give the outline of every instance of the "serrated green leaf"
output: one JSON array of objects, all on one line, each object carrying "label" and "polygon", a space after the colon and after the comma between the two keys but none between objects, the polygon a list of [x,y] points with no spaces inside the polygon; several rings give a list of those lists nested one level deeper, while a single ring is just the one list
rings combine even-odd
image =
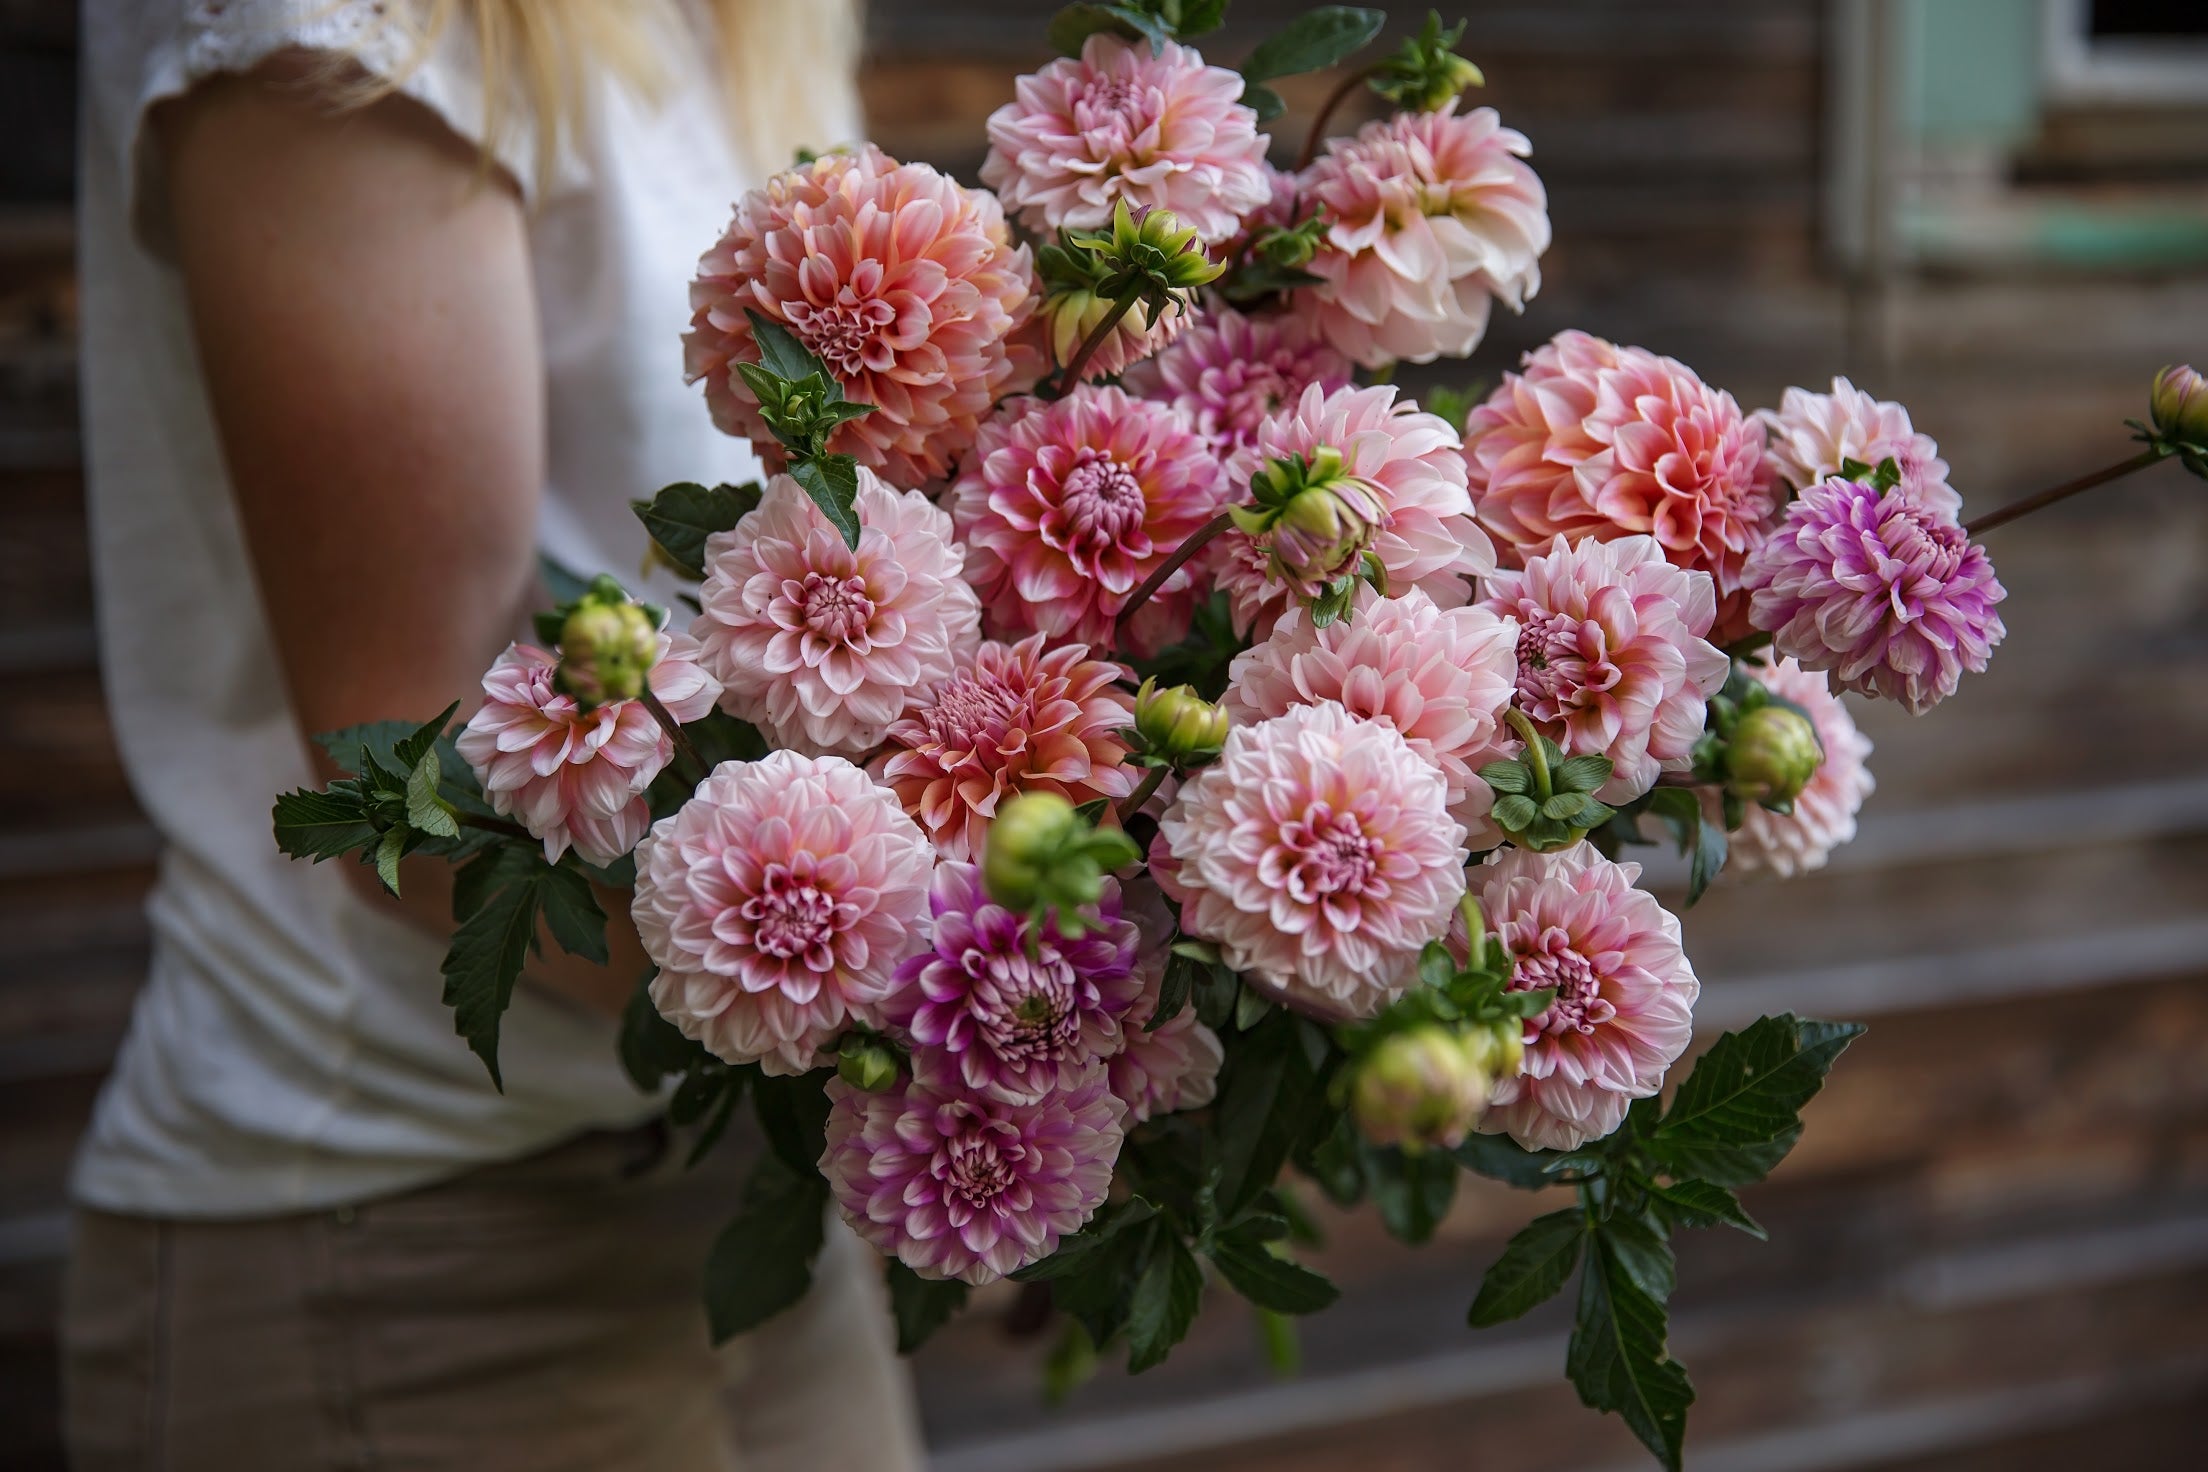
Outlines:
[{"label": "serrated green leaf", "polygon": [[1498,794],[1516,795],[1529,793],[1532,789],[1532,775],[1525,765],[1515,760],[1496,760],[1483,765],[1477,772],[1481,779]]},{"label": "serrated green leaf", "polygon": [[709,1329],[716,1345],[765,1322],[802,1299],[810,1285],[812,1265],[822,1243],[827,1187],[817,1174],[794,1172],[772,1154],[763,1157],[746,1186],[743,1211],[716,1236],[705,1265],[704,1286]]},{"label": "serrated green leaf", "polygon": [[666,559],[690,578],[703,578],[706,541],[714,534],[730,530],[757,505],[763,492],[757,483],[721,484],[710,488],[692,481],[667,485],[648,501],[632,501],[632,509]]},{"label": "serrated green leaf", "polygon": [[1767,1240],[1767,1233],[1744,1209],[1731,1190],[1706,1181],[1690,1179],[1649,1187],[1650,1196],[1664,1216],[1676,1227],[1703,1228],[1730,1226],[1760,1240]]},{"label": "serrated green leaf", "polygon": [[1670,1472],[1679,1472],[1686,1416],[1695,1394],[1684,1368],[1668,1356],[1668,1316],[1662,1301],[1646,1293],[1620,1260],[1615,1235],[1605,1232],[1594,1237],[1582,1277],[1577,1319],[1568,1345],[1566,1371],[1584,1403],[1593,1409],[1616,1413]]},{"label": "serrated green leaf", "polygon": [[1569,757],[1552,771],[1552,780],[1558,789],[1579,792],[1593,792],[1611,777],[1614,768],[1611,759],[1602,755],[1589,754]]},{"label": "serrated green leaf", "polygon": [[1238,1234],[1213,1240],[1208,1255],[1231,1286],[1254,1305],[1276,1313],[1298,1315],[1317,1312],[1331,1305],[1339,1296],[1339,1289],[1324,1276],[1276,1254],[1261,1242]]},{"label": "serrated green leaf", "polygon": [[[453,1010],[455,1030],[486,1065],[495,1087],[504,1090],[498,1060],[500,1022],[535,938],[539,884],[535,877],[495,879],[512,873],[514,847],[492,852],[466,866],[455,877],[455,903],[472,887],[473,907],[457,928],[442,967],[444,1003]],[[550,872],[539,857],[523,851],[540,872]]]},{"label": "serrated green leaf", "polygon": [[1205,964],[1184,955],[1177,946],[1168,956],[1161,980],[1157,1004],[1144,1024],[1144,1032],[1155,1032],[1188,1006],[1197,977],[1206,969]]},{"label": "serrated green leaf", "polygon": [[1676,1265],[1669,1243],[1653,1225],[1642,1218],[1619,1212],[1601,1220],[1597,1229],[1619,1270],[1627,1275],[1639,1290],[1659,1302],[1666,1301],[1676,1288]]},{"label": "serrated green leaf", "polygon": [[1818,1092],[1834,1061],[1864,1029],[1860,1024],[1808,1021],[1784,1014],[1760,1019],[1741,1032],[1723,1034],[1697,1062],[1649,1140],[1651,1154],[1673,1176],[1700,1179],[1722,1186],[1739,1186],[1762,1179],[1790,1150],[1803,1129],[1799,1111]]},{"label": "serrated green leaf", "polygon": [[886,1269],[886,1283],[897,1330],[897,1346],[899,1354],[912,1354],[965,1304],[969,1287],[962,1281],[923,1278],[903,1263],[892,1258]]},{"label": "serrated green leaf", "polygon": [[822,361],[807,349],[784,324],[752,308],[746,310],[760,355],[759,365],[783,380],[794,381],[817,375],[834,380]]},{"label": "serrated green leaf", "polygon": [[1428,1242],[1453,1201],[1458,1181],[1458,1162],[1450,1153],[1435,1151],[1411,1154],[1394,1149],[1372,1149],[1367,1156],[1368,1190],[1387,1230],[1399,1240],[1414,1244]]},{"label": "serrated green leaf", "polygon": [[1203,1278],[1200,1264],[1176,1232],[1161,1223],[1155,1223],[1149,1257],[1134,1285],[1125,1331],[1129,1347],[1129,1372],[1138,1373],[1161,1363],[1186,1334],[1200,1305]]},{"label": "serrated green leaf", "polygon": [[1091,824],[1101,821],[1111,804],[1110,798],[1100,797],[1086,801],[1075,808],[1075,816]]},{"label": "serrated green leaf", "polygon": [[1299,1038],[1295,1018],[1276,1008],[1254,1027],[1240,1034],[1222,1072],[1212,1122],[1219,1173],[1217,1195],[1222,1212],[1232,1215],[1271,1186],[1285,1160],[1311,1124],[1313,1107],[1324,1102],[1324,1085]]},{"label": "serrated green leaf", "polygon": [[1515,1319],[1560,1292],[1578,1264],[1586,1231],[1585,1213],[1575,1207],[1538,1217],[1510,1239],[1500,1257],[1488,1270],[1467,1315],[1471,1327],[1488,1327]]},{"label": "serrated green leaf", "polygon": [[319,862],[376,844],[379,833],[368,820],[366,803],[350,783],[341,783],[321,792],[303,789],[278,796],[271,812],[277,846],[285,855]]},{"label": "serrated green leaf", "polygon": [[1275,90],[1258,83],[1246,80],[1240,101],[1254,112],[1259,123],[1269,121],[1285,112],[1285,102]]},{"label": "serrated green leaf", "polygon": [[409,774],[407,786],[407,819],[410,826],[429,835],[445,838],[458,838],[459,828],[452,808],[438,793],[441,766],[439,756],[433,747],[422,751],[419,759]]},{"label": "serrated green leaf", "polygon": [[1051,1256],[1014,1272],[1011,1278],[1020,1282],[1048,1281],[1068,1276],[1083,1269],[1103,1247],[1129,1230],[1147,1223],[1157,1215],[1156,1205],[1137,1195],[1122,1203],[1103,1207],[1078,1234],[1062,1239],[1058,1248]]},{"label": "serrated green leaf", "polygon": [[1724,867],[1728,847],[1726,831],[1720,824],[1705,821],[1698,793],[1693,788],[1658,787],[1649,794],[1649,811],[1662,820],[1671,831],[1681,854],[1689,859],[1688,906],[1695,904]]},{"label": "serrated green leaf", "polygon": [[856,549],[861,529],[855,506],[858,485],[856,461],[848,455],[829,455],[816,458],[794,459],[788,470],[842,537],[847,547]]},{"label": "serrated green leaf", "polygon": [[1239,69],[1246,81],[1259,82],[1321,70],[1334,66],[1369,45],[1385,23],[1385,12],[1371,8],[1326,4],[1303,14],[1255,48]]},{"label": "serrated green leaf", "polygon": [[400,894],[399,863],[406,853],[408,833],[405,828],[395,827],[385,833],[375,852],[374,863],[380,882],[394,897]]},{"label": "serrated green leaf", "polygon": [[1498,798],[1490,812],[1494,822],[1505,829],[1513,832],[1524,831],[1539,819],[1539,809],[1533,799],[1527,796],[1515,794]]},{"label": "serrated green leaf", "polygon": [[565,951],[601,965],[609,960],[606,938],[606,917],[585,876],[573,867],[547,867],[541,880],[540,907],[554,939]]},{"label": "serrated green leaf", "polygon": [[1246,1032],[1257,1024],[1271,1010],[1272,1004],[1264,994],[1253,988],[1244,987],[1238,995],[1235,1006],[1234,1029],[1239,1032]]},{"label": "serrated green leaf", "polygon": [[1451,1152],[1462,1166],[1478,1174],[1521,1189],[1535,1189],[1556,1184],[1557,1162],[1562,1158],[1560,1152],[1527,1150],[1505,1135],[1477,1133],[1470,1136]]}]

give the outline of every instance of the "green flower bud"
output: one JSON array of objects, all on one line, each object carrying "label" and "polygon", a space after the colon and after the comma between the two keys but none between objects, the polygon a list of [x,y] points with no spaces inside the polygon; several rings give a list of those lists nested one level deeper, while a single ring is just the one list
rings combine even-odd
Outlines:
[{"label": "green flower bud", "polygon": [[1523,1065],[1523,1026],[1518,1020],[1512,1019],[1475,1026],[1463,1038],[1469,1055],[1495,1081],[1517,1076]]},{"label": "green flower bud", "polygon": [[1229,509],[1237,527],[1262,541],[1276,573],[1306,597],[1316,596],[1328,583],[1357,570],[1365,549],[1386,518],[1386,508],[1368,483],[1348,473],[1338,451],[1324,447],[1311,456],[1286,457],[1268,462],[1252,477],[1252,504]]},{"label": "green flower bud", "polygon": [[1725,789],[1744,801],[1767,803],[1791,802],[1814,776],[1825,756],[1813,724],[1799,710],[1777,703],[1762,705],[1741,716],[1728,742],[1725,763]]},{"label": "green flower bud", "polygon": [[901,1070],[901,1060],[896,1050],[879,1038],[861,1034],[847,1037],[839,1052],[837,1066],[839,1076],[854,1088],[871,1093],[884,1092],[895,1085]]},{"label": "green flower bud", "polygon": [[1137,695],[1135,706],[1136,727],[1150,753],[1182,764],[1210,759],[1222,750],[1232,722],[1221,706],[1204,700],[1187,684],[1160,690],[1153,679],[1146,679]]},{"label": "green flower bud", "polygon": [[1484,76],[1478,67],[1453,51],[1465,31],[1465,22],[1444,30],[1438,12],[1431,12],[1420,34],[1403,42],[1397,53],[1378,65],[1370,83],[1372,90],[1407,111],[1435,111],[1468,89],[1484,86]]},{"label": "green flower bud", "polygon": [[2173,365],[2160,370],[2153,382],[2150,397],[2151,416],[2156,431],[2164,438],[2182,445],[2208,448],[2208,378],[2189,365]]},{"label": "green flower bud", "polygon": [[610,578],[600,578],[570,609],[560,627],[560,662],[556,678],[557,687],[587,707],[641,696],[658,653],[658,625],[649,610],[629,599]]},{"label": "green flower bud", "polygon": [[1083,930],[1077,911],[1100,900],[1104,875],[1141,857],[1132,840],[1117,829],[1099,829],[1082,816],[1066,798],[1050,792],[1031,792],[1018,795],[1000,807],[988,831],[981,866],[984,886],[991,899],[1007,908],[1054,922],[1061,934],[1071,939]]},{"label": "green flower bud", "polygon": [[1464,1141],[1487,1106],[1494,1077],[1465,1037],[1433,1023],[1388,1036],[1357,1065],[1351,1082],[1350,1103],[1358,1127],[1373,1143],[1414,1152],[1428,1148],[1450,1149]]}]

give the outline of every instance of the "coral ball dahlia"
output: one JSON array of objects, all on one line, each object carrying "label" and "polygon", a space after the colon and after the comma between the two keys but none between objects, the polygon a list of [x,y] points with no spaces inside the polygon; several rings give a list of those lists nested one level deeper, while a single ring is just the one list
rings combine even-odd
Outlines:
[{"label": "coral ball dahlia", "polygon": [[1459,114],[1454,99],[1435,112],[1399,114],[1366,124],[1353,137],[1333,139],[1302,176],[1302,202],[1322,208],[1329,223],[1309,270],[1323,279],[1309,290],[1309,307],[1322,334],[1348,356],[1367,367],[1469,355],[1484,335],[1493,298],[1519,311],[1541,284],[1538,261],[1551,239],[1544,186],[1522,159],[1531,149],[1522,134],[1501,127],[1495,110],[1483,107]]},{"label": "coral ball dahlia", "polygon": [[1059,59],[1017,81],[1014,101],[996,109],[987,122],[990,149],[980,177],[1031,230],[1099,229],[1109,224],[1115,203],[1168,209],[1209,244],[1235,235],[1243,215],[1267,203],[1273,186],[1264,159],[1269,140],[1257,131],[1256,113],[1239,102],[1244,82],[1234,71],[1206,65],[1194,49],[1168,42],[1153,55],[1149,47],[1100,32],[1087,39],[1079,56]]},{"label": "coral ball dahlia", "polygon": [[[672,740],[640,700],[621,700],[585,708],[557,687],[558,655],[517,643],[500,656],[483,680],[485,701],[455,741],[459,752],[473,770],[494,810],[519,822],[542,842],[546,859],[555,863],[571,847],[592,864],[609,864],[633,848],[651,823],[645,790],[673,758]],[[700,650],[688,635],[659,635],[657,659],[647,675],[649,687],[678,722],[695,721],[709,713],[721,686],[703,666]]]},{"label": "coral ball dahlia", "polygon": [[[1034,632],[1109,649],[1115,642],[1115,618],[1134,590],[1219,509],[1225,487],[1220,465],[1204,442],[1170,406],[1129,397],[1118,388],[1081,387],[1049,405],[1021,400],[984,426],[951,496],[951,516],[969,552],[967,574],[981,594],[992,634],[1013,638]],[[1134,653],[1153,653],[1183,636],[1197,592],[1197,569],[1184,567],[1174,573],[1129,623]]]},{"label": "coral ball dahlia", "polygon": [[1292,1005],[1327,1018],[1371,1017],[1410,983],[1421,947],[1443,935],[1464,889],[1464,827],[1447,813],[1444,779],[1391,724],[1358,719],[1337,702],[1295,707],[1277,718],[1234,729],[1220,758],[1187,782],[1162,821],[1149,858],[1157,881],[1181,905],[1184,929],[1220,946],[1229,964],[1280,993]]},{"label": "coral ball dahlia", "polygon": [[650,987],[653,1003],[687,1035],[731,1063],[760,1062],[769,1074],[795,1075],[812,1069],[819,1051],[886,997],[898,964],[918,945],[934,857],[926,838],[890,795],[847,760],[776,751],[756,763],[724,762],[675,814],[658,822],[638,847],[634,915],[646,952],[659,969]]},{"label": "coral ball dahlia", "polygon": [[947,858],[980,860],[988,827],[1000,804],[1018,792],[1052,792],[1077,805],[1098,797],[1124,798],[1135,786],[1134,769],[1123,763],[1130,749],[1120,732],[1133,724],[1133,698],[1115,685],[1125,671],[1115,663],[1091,659],[1086,645],[1069,644],[1046,650],[1042,634],[1011,645],[988,640],[923,704],[891,729],[881,775]]},{"label": "coral ball dahlia", "polygon": [[1862,734],[1822,672],[1802,669],[1792,658],[1780,658],[1775,664],[1755,663],[1743,666],[1749,675],[1808,714],[1824,756],[1818,768],[1792,802],[1792,813],[1781,814],[1754,803],[1746,804],[1741,825],[1731,836],[1728,865],[1745,873],[1762,871],[1788,877],[1824,866],[1831,852],[1855,837],[1858,811],[1876,785],[1866,763],[1873,744]]},{"label": "coral ball dahlia", "polygon": [[796,480],[774,476],[757,506],[732,528],[708,538],[699,613],[691,625],[707,665],[724,684],[723,705],[730,713],[759,727],[775,745],[813,753],[860,754],[874,747],[921,692],[945,679],[979,641],[979,604],[964,578],[949,516],[915,491],[896,492],[861,467],[855,508],[861,527],[857,548],[850,548]]},{"label": "coral ball dahlia", "polygon": [[1216,453],[1224,457],[1252,443],[1263,421],[1298,401],[1307,387],[1317,384],[1328,394],[1353,382],[1353,364],[1315,334],[1305,318],[1281,312],[1247,316],[1225,305],[1205,314],[1203,320],[1153,358],[1129,370],[1124,387],[1139,396],[1168,403],[1183,412]]},{"label": "coral ball dahlia", "polygon": [[1681,947],[1679,922],[1636,886],[1640,866],[1611,862],[1585,843],[1547,854],[1507,847],[1473,873],[1477,895],[1489,923],[1514,959],[1512,990],[1555,989],[1551,1006],[1524,1024],[1522,1071],[1497,1082],[1481,1130],[1508,1134],[1527,1149],[1573,1149],[1607,1135],[1619,1125],[1633,1100],[1654,1095],[1691,1038],[1691,1014],[1700,986]]},{"label": "coral ball dahlia", "polygon": [[984,1284],[1052,1254],[1063,1237],[1075,1233],[1105,1199],[1124,1134],[1125,1107],[1109,1088],[1100,1062],[1074,1082],[1030,1104],[1016,1105],[910,1078],[891,1090],[872,1094],[830,1078],[826,1146],[820,1164],[845,1218],[863,1239],[924,1277]]},{"label": "coral ball dahlia", "polygon": [[876,409],[837,428],[828,445],[898,484],[912,486],[945,477],[998,397],[1030,386],[1043,370],[1039,355],[1013,342],[1034,309],[1035,279],[1028,248],[1014,244],[997,200],[985,192],[966,189],[928,165],[897,163],[872,145],[828,155],[776,176],[738,201],[733,223],[703,258],[691,294],[694,316],[685,344],[688,378],[703,382],[715,424],[751,441],[772,467],[784,458],[734,364],[760,358],[747,308],[782,324],[823,361],[851,397]]}]

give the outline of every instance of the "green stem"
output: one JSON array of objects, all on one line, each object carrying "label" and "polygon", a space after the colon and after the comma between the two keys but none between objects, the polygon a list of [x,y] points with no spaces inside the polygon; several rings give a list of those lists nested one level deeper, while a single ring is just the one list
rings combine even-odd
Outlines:
[{"label": "green stem", "polygon": [[1552,779],[1542,741],[1530,718],[1515,707],[1505,711],[1505,719],[1520,736],[1525,746],[1525,759],[1533,774],[1539,799],[1544,802],[1553,795]]},{"label": "green stem", "polygon": [[1140,289],[1133,289],[1117,299],[1111,308],[1083,340],[1064,369],[1054,388],[1053,397],[1062,397],[1080,383],[1081,372],[1094,354],[1118,327],[1121,321],[1141,296]]},{"label": "green stem", "polygon": [[2138,454],[2118,463],[2079,477],[2017,501],[1965,523],[1963,529],[1968,535],[1976,536],[2085,491],[2151,466],[2166,456],[2167,448],[2159,444],[2154,444]]},{"label": "green stem", "polygon": [[1345,78],[1324,101],[1315,115],[1298,159],[1296,170],[1300,172],[1311,164],[1324,138],[1324,130],[1332,115],[1351,93],[1368,81],[1378,71],[1378,64],[1372,64],[1358,69]]},{"label": "green stem", "polygon": [[1169,768],[1160,766],[1151,768],[1141,783],[1117,808],[1117,814],[1122,824],[1132,818],[1157,791],[1168,774]]},{"label": "green stem", "polygon": [[1115,637],[1123,633],[1133,616],[1177,570],[1213,539],[1232,525],[1231,517],[1223,511],[1190,535],[1171,556],[1137,587],[1116,616]]},{"label": "green stem", "polygon": [[693,787],[703,781],[707,769],[695,747],[679,723],[647,684],[639,697],[648,711],[669,735],[674,745],[679,775]]},{"label": "green stem", "polygon": [[453,814],[455,820],[459,825],[494,833],[507,837],[530,842],[538,841],[526,829],[519,825],[502,819],[485,817],[456,809]]}]

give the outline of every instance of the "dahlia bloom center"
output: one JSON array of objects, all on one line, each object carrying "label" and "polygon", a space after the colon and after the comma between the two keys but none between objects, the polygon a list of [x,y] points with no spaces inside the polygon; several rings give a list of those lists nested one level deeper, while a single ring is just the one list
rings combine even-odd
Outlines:
[{"label": "dahlia bloom center", "polygon": [[1072,968],[1055,948],[1044,944],[1033,957],[1023,953],[991,954],[970,950],[966,962],[975,979],[972,1006],[995,1053],[1010,1062],[1068,1057],[1080,1041],[1081,1019],[1078,1009],[1078,982]]},{"label": "dahlia bloom center", "polygon": [[919,714],[929,740],[944,746],[969,749],[992,744],[1020,714],[1026,704],[1021,693],[1003,680],[970,669],[961,671],[938,692],[934,706]]},{"label": "dahlia bloom center", "polygon": [[1517,649],[1517,685],[1521,706],[1537,721],[1557,721],[1578,703],[1583,692],[1607,692],[1619,683],[1623,675],[1605,656],[1605,640],[1600,625],[1553,611],[1522,610]]},{"label": "dahlia bloom center", "polygon": [[1557,1036],[1570,1031],[1586,1035],[1617,1017],[1617,1008],[1601,994],[1600,980],[1591,962],[1572,945],[1569,935],[1552,926],[1519,950],[1510,989],[1520,991],[1554,988],[1555,996],[1548,1009],[1528,1025],[1538,1035]]},{"label": "dahlia bloom center", "polygon": [[[1093,76],[1080,85],[1073,97],[1072,113],[1084,142],[1091,148],[1124,158],[1134,153],[1151,123],[1145,115],[1145,89],[1124,78],[1107,74]],[[1154,113],[1160,110],[1164,99],[1152,96],[1147,111]]]},{"label": "dahlia bloom center", "polygon": [[1875,524],[1858,532],[1855,555],[1850,558],[1844,545],[1835,549],[1844,554],[1835,561],[1834,580],[1854,593],[1887,592],[1895,617],[1906,623],[1923,618],[1928,598],[1935,598],[1957,575],[1969,545],[1967,534],[1949,520],[1903,496],[1890,493]]},{"label": "dahlia bloom center", "polygon": [[787,303],[785,307],[792,330],[839,377],[854,378],[867,370],[884,371],[893,365],[896,355],[885,339],[900,315],[896,305],[872,293],[879,287],[882,273],[880,262],[869,260],[858,263],[852,281],[842,283],[829,303],[818,305],[800,300]]},{"label": "dahlia bloom center", "polygon": [[1083,448],[1074,467],[1063,479],[1061,500],[1053,515],[1046,517],[1041,528],[1047,542],[1070,552],[1095,556],[1123,543],[1131,555],[1147,555],[1150,541],[1141,533],[1148,505],[1143,488],[1133,470],[1097,449]]},{"label": "dahlia bloom center", "polygon": [[1304,816],[1283,825],[1260,870],[1267,882],[1283,886],[1299,903],[1310,904],[1335,895],[1385,897],[1388,886],[1382,874],[1383,846],[1367,835],[1353,813],[1335,811],[1324,801],[1314,803]]},{"label": "dahlia bloom center", "polygon": [[969,1217],[991,1208],[1019,1183],[1019,1162],[1025,1153],[1015,1131],[983,1119],[975,1119],[964,1130],[942,1142],[931,1165],[931,1174],[946,1187],[946,1205],[954,1225],[962,1226]]},{"label": "dahlia bloom center", "polygon": [[749,929],[751,944],[764,953],[783,959],[802,958],[809,970],[826,971],[834,961],[830,944],[837,929],[837,902],[813,883],[810,864],[803,865],[805,873],[779,863],[768,866],[755,892],[735,912]]},{"label": "dahlia bloom center", "polygon": [[801,582],[785,583],[784,595],[796,608],[803,628],[811,635],[827,643],[857,647],[863,652],[877,607],[863,579],[857,576],[837,577],[810,571]]}]

